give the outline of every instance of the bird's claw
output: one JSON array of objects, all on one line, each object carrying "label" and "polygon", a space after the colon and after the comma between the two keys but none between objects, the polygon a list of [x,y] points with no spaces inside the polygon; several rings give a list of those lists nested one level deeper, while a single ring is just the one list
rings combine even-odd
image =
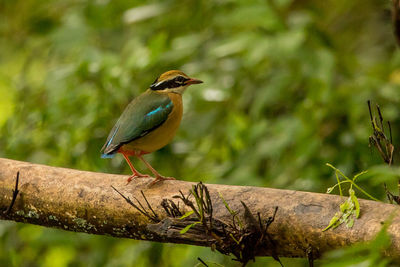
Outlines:
[{"label": "bird's claw", "polygon": [[127,184],[125,185],[128,185],[133,179],[142,178],[151,178],[151,176],[146,174],[136,173],[135,173],[127,179]]},{"label": "bird's claw", "polygon": [[157,176],[154,181],[151,182],[148,187],[150,187],[157,183],[161,181],[170,180],[177,180],[173,177],[167,177],[161,176]]}]

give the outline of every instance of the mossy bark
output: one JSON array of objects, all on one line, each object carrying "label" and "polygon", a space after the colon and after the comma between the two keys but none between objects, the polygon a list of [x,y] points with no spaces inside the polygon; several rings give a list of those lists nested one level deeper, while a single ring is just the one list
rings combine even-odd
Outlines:
[{"label": "mossy bark", "polygon": [[[138,179],[126,185],[127,176],[83,171],[53,167],[6,159],[0,159],[0,219],[29,223],[72,231],[144,240],[215,247],[225,253],[234,252],[229,250],[232,246],[220,244],[233,239],[228,234],[234,227],[232,215],[226,208],[219,195],[221,194],[232,210],[238,212],[248,234],[256,228],[253,219],[260,217],[263,221],[272,216],[276,207],[279,207],[274,220],[268,227],[268,238],[259,238],[253,242],[258,244],[254,249],[254,256],[267,256],[304,257],[311,251],[316,258],[326,251],[360,242],[371,240],[382,227],[383,223],[391,214],[395,214],[388,231],[392,237],[392,244],[386,253],[397,258],[400,253],[400,218],[397,214],[398,206],[360,199],[361,215],[352,228],[342,225],[335,229],[322,232],[345,199],[339,196],[324,194],[256,187],[208,184],[213,213],[211,230],[201,224],[197,224],[184,234],[180,234],[180,230],[197,220],[193,217],[183,220],[169,217],[161,204],[164,199],[169,199],[177,203],[182,214],[190,210],[180,199],[174,197],[182,192],[186,195],[195,183],[180,181],[166,181],[147,188],[152,179]],[[135,197],[148,209],[140,191],[142,190],[158,219],[152,220],[127,203],[111,186],[133,201]],[[20,192],[10,213],[4,214],[10,204],[15,183],[15,176],[20,171],[19,186]],[[247,213],[241,201],[248,207]],[[254,217],[249,219],[249,214],[249,210]]]}]

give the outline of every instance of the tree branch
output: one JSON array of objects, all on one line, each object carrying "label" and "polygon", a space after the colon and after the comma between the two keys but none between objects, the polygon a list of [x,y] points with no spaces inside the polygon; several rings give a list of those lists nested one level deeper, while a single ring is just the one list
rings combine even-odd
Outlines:
[{"label": "tree branch", "polygon": [[[149,188],[150,179],[139,179],[125,186],[127,176],[82,171],[52,167],[5,159],[0,159],[0,219],[29,223],[79,232],[161,242],[190,244],[214,248],[225,254],[233,253],[240,261],[245,262],[256,256],[312,257],[317,259],[323,252],[348,245],[373,239],[386,219],[398,210],[398,206],[360,199],[361,215],[352,228],[342,225],[333,230],[322,232],[344,199],[340,196],[296,191],[245,186],[211,185],[204,186],[200,184],[192,190],[193,183],[181,181],[166,181]],[[385,253],[390,256],[400,257],[400,216],[396,214],[388,231],[392,237],[392,245]],[[20,171],[19,184],[19,193],[11,210],[5,213],[12,200],[16,173]],[[178,217],[194,209],[189,205],[185,205],[184,201],[190,203],[197,210],[183,220]],[[128,203],[131,199],[135,199],[137,203],[146,214]],[[193,225],[185,234],[180,233],[189,225]],[[123,199],[111,186],[125,197]],[[189,194],[190,189],[195,194]],[[225,204],[219,194],[223,196]]]}]

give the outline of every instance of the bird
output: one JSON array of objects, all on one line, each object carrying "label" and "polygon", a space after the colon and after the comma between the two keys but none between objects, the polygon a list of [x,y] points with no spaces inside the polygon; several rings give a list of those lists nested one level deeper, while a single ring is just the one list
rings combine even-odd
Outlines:
[{"label": "bird", "polygon": [[127,180],[128,185],[133,179],[140,178],[149,178],[150,176],[139,172],[133,165],[128,156],[134,156],[141,160],[153,174],[155,179],[150,186],[160,181],[167,180],[173,180],[176,178],[161,176],[142,156],[160,149],[170,143],[178,130],[182,117],[183,110],[182,95],[190,85],[203,83],[200,79],[191,78],[181,71],[177,70],[170,70],[157,77],[147,90],[132,100],[125,109],[110,132],[106,141],[101,150],[101,158],[112,158],[118,153],[122,154],[133,173]]}]

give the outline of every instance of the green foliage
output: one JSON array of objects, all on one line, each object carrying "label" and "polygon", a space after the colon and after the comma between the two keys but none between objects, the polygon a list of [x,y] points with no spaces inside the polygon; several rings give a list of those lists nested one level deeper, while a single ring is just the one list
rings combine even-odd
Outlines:
[{"label": "green foliage", "polygon": [[197,224],[201,223],[202,222],[198,221],[193,223],[189,225],[188,225],[180,231],[180,234],[185,234],[189,229]]},{"label": "green foliage", "polygon": [[195,212],[192,210],[187,212],[178,219],[182,219],[181,220],[193,214]]},{"label": "green foliage", "polygon": [[382,228],[373,241],[369,242],[365,244],[358,244],[346,249],[339,249],[335,251],[328,253],[327,254],[322,262],[321,266],[328,267],[355,266],[380,266],[378,267],[390,266],[390,259],[384,256],[384,249],[388,248],[391,244],[391,240],[387,230],[391,222],[391,218],[387,221],[386,221]]},{"label": "green foliage", "polygon": [[[197,224],[201,223],[201,221],[198,221],[193,223],[189,225],[188,225],[180,231],[180,234],[182,234],[186,233],[189,229]],[[187,212],[178,219],[182,219],[181,220],[186,218],[193,214],[195,212],[192,210]]]},{"label": "green foliage", "polygon": [[[229,205],[223,197],[221,193],[219,191],[218,193],[220,198],[223,202],[225,206],[228,211],[232,216],[235,221],[238,225],[240,229],[243,229],[244,227],[242,222],[238,216],[238,212],[231,209]],[[231,235],[234,240],[235,238],[232,236],[234,235]],[[236,243],[238,243],[236,240]]]},{"label": "green foliage", "polygon": [[334,229],[343,223],[345,223],[348,228],[352,227],[354,223],[354,219],[358,219],[360,212],[360,206],[357,198],[353,189],[349,189],[349,197],[345,202],[340,205],[340,212],[337,212],[331,220],[329,224],[326,228],[322,230],[325,231],[329,229]]},{"label": "green foliage", "polygon": [[[335,170],[335,175],[337,180],[337,184],[332,187],[328,188],[327,193],[331,193],[338,186],[340,196],[343,196],[342,188],[342,184],[348,183],[350,184],[349,193],[349,197],[345,202],[340,205],[340,211],[335,214],[327,227],[322,230],[334,229],[343,223],[346,223],[346,226],[350,228],[354,225],[354,219],[358,218],[360,214],[360,206],[356,195],[353,189],[353,185],[355,187],[368,197],[374,200],[379,201],[365,191],[355,183],[357,178],[368,172],[367,171],[363,171],[357,174],[351,179],[345,175],[338,169],[331,165],[330,163],[325,164],[334,170]],[[345,179],[341,182],[341,177]]]},{"label": "green foliage", "polygon": [[[398,170],[374,165],[381,164],[381,159],[367,147],[371,129],[366,101],[370,99],[379,103],[386,119],[392,121],[393,143],[399,145],[400,137],[400,52],[395,46],[386,3],[377,1],[293,1],[289,0],[141,1],[4,0],[0,5],[0,156],[50,165],[105,172],[129,174],[129,168],[119,156],[111,160],[99,158],[99,151],[119,114],[131,99],[146,89],[160,73],[170,69],[180,69],[206,83],[189,89],[184,95],[185,115],[178,134],[171,145],[147,157],[161,173],[190,181],[261,186],[323,192],[330,184],[330,173],[324,166],[324,162],[331,162],[346,173],[355,173],[365,169],[371,170],[359,178],[357,184],[381,200],[385,197],[382,181],[393,191],[397,188]],[[197,257],[228,266],[232,264],[229,258],[213,253],[209,249],[186,246],[156,244],[71,233],[20,224],[0,223],[0,266],[41,266],[52,262],[61,266],[72,265],[115,266],[192,266],[198,263]],[[257,259],[253,266],[277,266],[271,259]],[[305,260],[284,259],[284,265],[305,266]],[[366,250],[367,256],[375,257],[372,250]],[[144,167],[134,160],[140,170]]]},{"label": "green foliage", "polygon": [[[373,200],[378,201],[380,201],[379,200],[375,198],[368,193],[360,187],[355,183],[356,179],[367,172],[368,171],[363,171],[357,174],[351,179],[349,178],[345,175],[338,169],[331,165],[330,163],[325,164],[335,170],[335,175],[337,180],[337,184],[336,184],[332,187],[328,188],[327,193],[331,193],[336,186],[339,188],[339,192],[341,196],[343,195],[341,187],[342,184],[346,183],[350,183],[350,187],[349,191],[350,197],[353,193],[354,196],[353,186],[357,188],[360,191],[366,196]],[[340,177],[342,177],[346,180],[342,181],[340,180]]]}]

